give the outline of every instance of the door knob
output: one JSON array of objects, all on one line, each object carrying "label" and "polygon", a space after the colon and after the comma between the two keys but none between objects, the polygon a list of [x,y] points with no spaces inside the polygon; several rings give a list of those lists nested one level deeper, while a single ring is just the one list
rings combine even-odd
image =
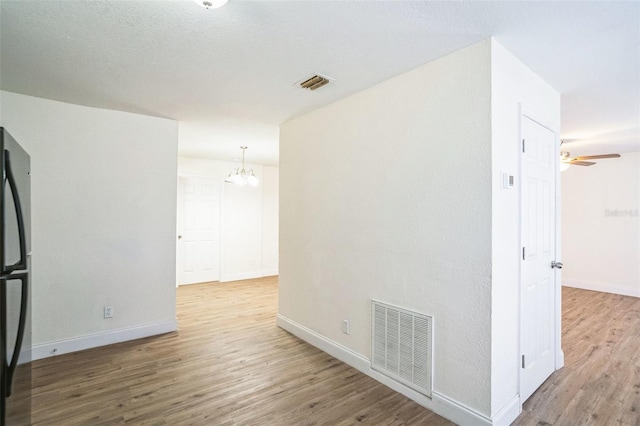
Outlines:
[{"label": "door knob", "polygon": [[178,239],[182,239],[182,235],[178,235]]},{"label": "door knob", "polygon": [[551,268],[553,268],[562,269],[563,265],[563,263],[562,262],[558,262],[552,261],[551,264]]}]

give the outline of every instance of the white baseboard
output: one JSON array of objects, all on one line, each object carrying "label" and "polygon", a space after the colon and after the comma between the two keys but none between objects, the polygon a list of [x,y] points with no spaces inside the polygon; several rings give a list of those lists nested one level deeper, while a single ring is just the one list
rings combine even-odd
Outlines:
[{"label": "white baseboard", "polygon": [[264,277],[277,276],[279,273],[278,269],[269,269],[267,270],[262,270],[262,277]]},{"label": "white baseboard", "polygon": [[564,362],[565,358],[564,355],[564,351],[561,349],[556,352],[555,365],[555,369],[558,370],[564,367]]},{"label": "white baseboard", "polygon": [[277,325],[285,330],[347,364],[366,374],[370,368],[370,363],[368,359],[335,342],[334,342],[282,315],[278,313],[276,321]]},{"label": "white baseboard", "polygon": [[[428,406],[418,401],[417,402],[427,408],[455,423],[462,426],[492,426],[492,420],[488,417],[434,390],[432,393],[433,395],[433,402],[432,406]],[[412,399],[414,399],[402,392],[398,391],[402,394]],[[394,386],[392,389],[397,390]]]},{"label": "white baseboard", "polygon": [[564,286],[582,289],[617,294],[627,296],[640,297],[640,285],[636,288],[610,284],[599,282],[591,282],[579,280],[563,279],[561,284]]},{"label": "white baseboard", "polygon": [[[490,418],[434,390],[431,399],[376,371],[371,369],[370,360],[363,356],[305,327],[278,313],[276,323],[280,327],[332,356],[364,373],[399,393],[409,398],[428,409],[460,425],[489,426],[493,424],[499,425],[510,423],[493,423]],[[503,414],[505,421],[511,412]],[[519,404],[515,408],[519,411]]]},{"label": "white baseboard", "polygon": [[221,282],[239,281],[242,280],[259,278],[278,275],[278,269],[274,269],[272,270],[260,270],[244,272],[228,274],[224,274],[221,278]]},{"label": "white baseboard", "polygon": [[493,416],[492,425],[495,426],[509,426],[519,415],[521,411],[521,403],[519,395],[516,395],[500,410]]},{"label": "white baseboard", "polygon": [[224,274],[221,278],[221,282],[226,282],[244,280],[249,279],[260,278],[263,276],[260,270],[255,271],[241,272],[240,273]]},{"label": "white baseboard", "polygon": [[31,356],[33,360],[41,359],[49,357],[117,343],[172,332],[177,330],[177,319],[160,323],[136,327],[108,331],[37,345],[33,345]]}]

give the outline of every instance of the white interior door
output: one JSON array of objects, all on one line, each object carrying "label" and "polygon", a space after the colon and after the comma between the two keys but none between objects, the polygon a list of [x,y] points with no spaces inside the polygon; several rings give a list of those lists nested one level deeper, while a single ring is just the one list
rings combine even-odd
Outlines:
[{"label": "white interior door", "polygon": [[178,285],[214,281],[218,281],[220,277],[220,238],[221,182],[215,179],[180,177],[178,192],[178,212],[177,275]]},{"label": "white interior door", "polygon": [[555,270],[551,265],[555,261],[556,223],[556,164],[559,156],[555,133],[527,116],[522,114],[522,137],[523,141],[521,191],[522,225],[521,232],[522,245],[521,270],[521,348],[522,352],[521,393],[521,402],[525,401],[555,370],[555,346],[556,320],[555,316],[556,302],[556,289]]}]

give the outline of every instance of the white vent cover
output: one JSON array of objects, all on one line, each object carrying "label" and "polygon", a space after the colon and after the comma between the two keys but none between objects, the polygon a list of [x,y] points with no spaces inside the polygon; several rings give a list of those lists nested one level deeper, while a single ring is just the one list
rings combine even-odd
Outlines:
[{"label": "white vent cover", "polygon": [[426,396],[431,397],[432,389],[432,317],[382,303],[372,300],[372,368],[404,384]]}]

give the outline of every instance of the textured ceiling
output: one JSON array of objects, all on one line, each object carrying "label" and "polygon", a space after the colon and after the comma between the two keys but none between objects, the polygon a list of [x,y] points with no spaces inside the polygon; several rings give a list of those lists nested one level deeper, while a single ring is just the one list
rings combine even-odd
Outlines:
[{"label": "textured ceiling", "polygon": [[[325,105],[492,35],[562,94],[562,135],[571,151],[639,150],[640,88],[640,2],[532,2],[346,1],[231,1],[221,9],[205,10],[190,0],[162,1],[1,1],[0,6],[0,87],[4,90],[84,105],[134,112],[180,120],[180,154],[232,160],[240,155],[239,145],[248,145],[247,162],[276,165],[278,160],[278,123]],[[336,79],[333,83],[313,93],[296,88],[293,84],[318,72]]]}]

